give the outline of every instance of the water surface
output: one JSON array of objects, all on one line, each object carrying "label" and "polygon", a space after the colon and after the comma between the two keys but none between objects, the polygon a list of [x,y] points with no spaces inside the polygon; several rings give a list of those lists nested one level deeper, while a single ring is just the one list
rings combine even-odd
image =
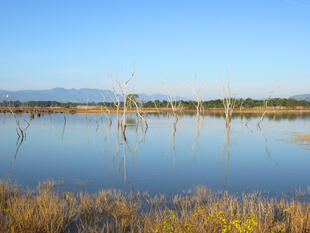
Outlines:
[{"label": "water surface", "polygon": [[[111,126],[105,116],[100,114],[83,114],[67,115],[60,114],[42,115],[30,121],[30,126],[27,130],[25,140],[20,144],[15,130],[16,126],[14,119],[10,114],[0,114],[0,145],[1,149],[0,158],[0,178],[9,178],[14,182],[32,187],[36,186],[38,182],[51,179],[56,181],[62,190],[94,192],[104,188],[114,188],[126,191],[146,191],[152,194],[164,193],[169,195],[182,192],[198,185],[203,185],[213,190],[228,190],[232,192],[250,192],[258,190],[272,193],[294,191],[299,188],[305,189],[310,186],[309,172],[310,156],[309,147],[292,142],[294,135],[309,133],[310,115],[268,115],[258,128],[259,115],[234,115],[230,128],[226,128],[223,116],[210,114],[203,117],[197,125],[196,115],[180,115],[174,134],[174,118],[170,115],[146,115],[149,127],[145,132],[145,127],[137,123],[136,115],[129,115],[129,125],[126,132],[127,142],[124,141],[120,131],[118,138],[115,115],[112,115],[113,122]],[[17,115],[24,127],[28,124],[21,119],[29,120],[29,115]]]}]

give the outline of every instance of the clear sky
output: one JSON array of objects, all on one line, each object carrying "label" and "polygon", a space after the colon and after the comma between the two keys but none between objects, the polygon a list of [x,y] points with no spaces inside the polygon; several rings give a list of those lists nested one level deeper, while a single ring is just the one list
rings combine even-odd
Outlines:
[{"label": "clear sky", "polygon": [[33,0],[0,0],[0,89],[16,90],[21,89],[47,89],[55,87],[74,88],[110,88],[109,75],[122,80],[129,76],[133,60],[135,62],[136,76],[130,87],[136,92],[157,93],[165,93],[167,88],[174,94],[191,97],[191,86],[196,75],[198,84],[204,81],[203,97],[208,99],[222,97],[222,84],[229,68],[233,96],[240,97],[265,98],[272,92],[273,96],[287,97],[291,95],[310,92],[310,0],[206,0],[202,1],[160,0],[131,1],[55,0],[51,1]]}]

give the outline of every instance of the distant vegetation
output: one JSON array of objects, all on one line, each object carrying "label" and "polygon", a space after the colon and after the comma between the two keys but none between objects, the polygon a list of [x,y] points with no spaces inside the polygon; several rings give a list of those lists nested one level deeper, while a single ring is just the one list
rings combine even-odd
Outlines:
[{"label": "distant vegetation", "polygon": [[[87,104],[85,103],[74,103],[72,102],[64,103],[53,101],[30,101],[26,102],[14,101],[4,101],[0,103],[0,107],[6,107],[10,105],[12,107],[68,107],[87,106],[105,106],[113,108],[114,104],[111,102],[106,102],[96,103],[92,102]],[[302,100],[279,98],[268,99],[268,108],[277,107],[283,107],[289,109],[295,109],[299,107],[306,108],[310,108],[310,101]],[[247,109],[263,107],[265,100],[256,100],[249,98],[245,99],[236,99],[235,105],[235,109],[241,109],[239,108]],[[143,103],[143,108],[166,108],[169,104],[169,102],[165,100],[161,101],[157,100],[155,101],[150,101]],[[215,99],[217,100],[202,101],[203,108],[223,108],[223,101],[220,99]],[[188,101],[180,100],[175,103],[181,103],[184,108],[191,109],[196,109],[196,101]],[[123,104],[121,101],[121,105]],[[136,95],[133,96],[137,97]]]}]

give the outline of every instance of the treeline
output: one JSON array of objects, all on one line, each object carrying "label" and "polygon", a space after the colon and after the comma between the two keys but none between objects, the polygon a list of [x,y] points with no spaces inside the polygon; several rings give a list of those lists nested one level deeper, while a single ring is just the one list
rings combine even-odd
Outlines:
[{"label": "treeline", "polygon": [[[59,107],[68,108],[80,106],[105,106],[113,108],[114,104],[110,102],[106,102],[96,103],[93,102],[89,103],[72,103],[74,102],[63,103],[55,101],[30,101],[26,102],[14,101],[4,101],[0,103],[0,107],[54,107]],[[280,98],[275,98],[267,100],[268,107],[282,107],[290,109],[295,109],[300,107],[305,108],[310,108],[310,101]],[[251,109],[252,108],[260,108],[265,106],[265,100],[256,100],[249,98],[245,99],[235,99],[235,108]],[[154,101],[149,101],[142,104],[144,108],[165,108],[169,107],[169,102],[165,100],[162,101],[156,100]],[[223,103],[221,99],[217,99],[216,100],[202,101],[204,108],[223,108]],[[181,100],[177,101],[177,105],[180,104],[185,108],[190,109],[195,109],[196,101],[185,101]]]},{"label": "treeline", "polygon": [[69,107],[75,107],[79,105],[85,105],[82,103],[72,103],[74,102],[63,103],[55,101],[30,101],[26,102],[16,101],[4,101],[0,103],[0,107]]}]

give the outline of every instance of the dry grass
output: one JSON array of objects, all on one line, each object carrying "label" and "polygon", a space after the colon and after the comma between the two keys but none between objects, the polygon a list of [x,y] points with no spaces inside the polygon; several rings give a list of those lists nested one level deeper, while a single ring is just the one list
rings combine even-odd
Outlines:
[{"label": "dry grass", "polygon": [[293,143],[294,143],[304,146],[309,149],[310,149],[310,134],[300,134],[302,135],[298,135],[294,136],[294,138],[290,141]]},{"label": "dry grass", "polygon": [[6,182],[0,182],[0,232],[126,232],[169,232],[195,233],[212,232],[233,233],[268,232],[303,233],[310,232],[310,203],[293,200],[265,198],[258,194],[244,195],[238,198],[227,193],[214,193],[204,188],[197,188],[187,195],[183,196],[177,196],[169,200],[162,196],[151,197],[146,194],[126,194],[113,190],[101,191],[96,194],[86,194],[58,193],[53,190],[54,182],[39,184],[36,191],[20,191],[17,187]]},{"label": "dry grass", "polygon": [[304,134],[299,136],[298,135],[298,139],[303,141],[307,141],[310,142],[310,134]]},{"label": "dry grass", "polygon": [[[81,113],[96,114],[106,112],[104,113],[108,113],[107,109],[103,109],[99,106],[80,106],[76,107],[72,107],[68,108],[58,107],[15,107],[11,109],[15,113],[25,113],[36,114],[41,113],[41,114],[64,113],[68,113],[72,114]],[[236,113],[243,114],[254,113],[261,114],[265,112],[268,114],[281,114],[285,113],[296,114],[310,113],[310,109],[288,109],[279,107],[279,108],[265,110],[264,108],[253,108],[249,109],[243,108],[238,111],[233,112]],[[172,108],[143,108],[142,112],[147,113],[163,113],[172,112]],[[203,114],[212,113],[225,113],[225,108],[204,108]],[[182,110],[183,113],[195,113],[198,111],[194,108],[192,109],[184,108]],[[0,107],[0,113],[10,113],[9,108],[4,107]],[[110,113],[117,113],[117,108],[108,108]],[[136,109],[127,109],[127,113],[137,113]]]}]

